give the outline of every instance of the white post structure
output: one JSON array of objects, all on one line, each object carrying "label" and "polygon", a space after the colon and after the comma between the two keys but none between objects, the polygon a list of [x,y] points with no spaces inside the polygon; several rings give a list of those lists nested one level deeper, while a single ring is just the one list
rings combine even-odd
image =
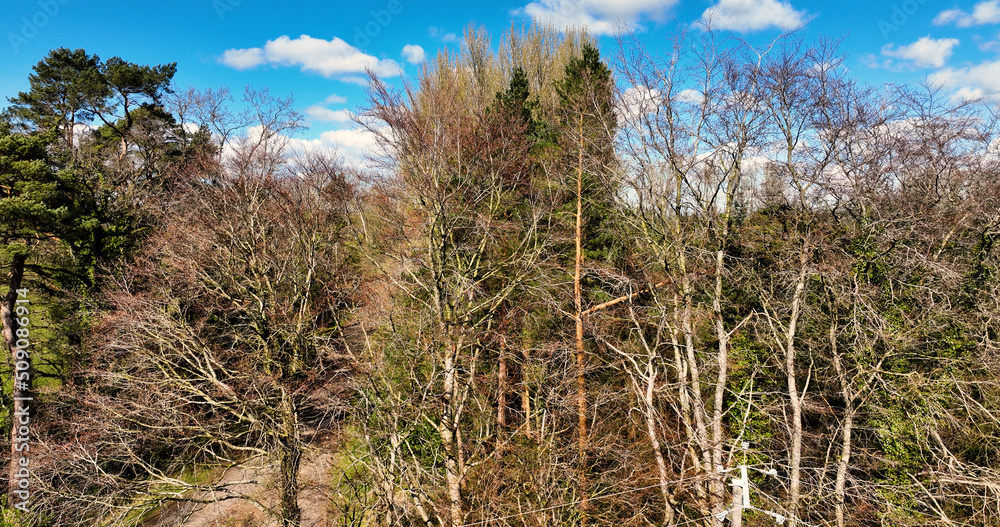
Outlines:
[{"label": "white post structure", "polygon": [[747,469],[745,465],[739,465],[740,473],[740,478],[732,480],[733,492],[732,494],[733,498],[732,507],[730,515],[730,523],[732,527],[742,527],[742,512],[745,506],[750,505],[749,492],[749,483],[747,473]]}]

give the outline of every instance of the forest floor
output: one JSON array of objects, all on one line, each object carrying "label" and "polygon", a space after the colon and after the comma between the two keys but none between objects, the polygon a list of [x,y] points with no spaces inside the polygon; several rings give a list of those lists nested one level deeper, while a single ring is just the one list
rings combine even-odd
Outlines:
[{"label": "forest floor", "polygon": [[[302,512],[301,527],[324,527],[334,525],[339,515],[335,503],[351,499],[338,495],[337,481],[343,475],[350,449],[343,442],[351,435],[329,431],[315,435],[308,454],[304,454],[300,465],[298,502]],[[212,503],[177,502],[162,508],[142,523],[142,527],[278,527],[278,521],[245,499],[229,499]],[[240,483],[233,486],[233,491],[253,498],[267,507],[274,507],[278,504],[279,494],[276,485],[279,467],[275,461],[261,459],[252,463],[240,464],[213,476],[204,483],[219,484],[247,481],[254,483]],[[353,323],[347,325],[348,339],[360,346],[365,342],[364,321],[386,319],[392,308],[392,293],[396,286],[384,276],[398,276],[403,272],[404,264],[391,260],[384,263],[386,274],[366,285],[363,292],[367,299],[355,314]],[[328,385],[325,393],[313,394],[319,397],[327,396],[339,413],[347,409],[339,406],[347,389],[342,377],[337,384]],[[361,350],[358,346],[343,359],[348,362],[356,361]],[[213,498],[207,492],[193,496],[203,500]],[[314,434],[316,430],[309,430],[306,434]]]},{"label": "forest floor", "polygon": [[[278,523],[246,499],[228,499],[223,501],[208,503],[179,502],[163,508],[143,523],[143,527],[276,527]],[[322,527],[333,525],[330,513],[330,484],[336,456],[323,447],[332,445],[317,445],[319,453],[303,456],[299,475],[300,489],[298,502],[302,511],[302,527]],[[240,483],[233,486],[233,491],[254,498],[268,508],[277,505],[279,495],[274,484],[278,471],[277,463],[260,462],[238,465],[223,472],[213,483],[229,483],[247,481],[252,483]],[[209,492],[193,496],[198,499],[211,499]]]}]

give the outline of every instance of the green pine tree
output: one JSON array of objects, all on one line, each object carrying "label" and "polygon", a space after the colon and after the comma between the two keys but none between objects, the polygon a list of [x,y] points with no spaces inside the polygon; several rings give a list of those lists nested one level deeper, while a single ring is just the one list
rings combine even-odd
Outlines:
[{"label": "green pine tree", "polygon": [[96,55],[89,55],[82,49],[72,50],[60,48],[52,51],[33,67],[33,73],[29,76],[30,90],[10,99],[12,115],[20,121],[22,125],[33,130],[50,130],[59,132],[61,142],[68,147],[72,145],[74,129],[77,124],[85,124],[95,117],[95,110],[103,108],[107,99],[113,95],[100,70],[100,58]]}]

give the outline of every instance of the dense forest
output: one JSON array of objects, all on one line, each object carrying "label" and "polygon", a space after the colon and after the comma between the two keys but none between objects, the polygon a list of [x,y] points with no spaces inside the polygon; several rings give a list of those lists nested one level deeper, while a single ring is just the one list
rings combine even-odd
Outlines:
[{"label": "dense forest", "polygon": [[[28,91],[11,100],[0,121],[0,266],[3,270],[3,428],[10,432],[4,526],[280,525],[491,526],[605,525],[1000,526],[1000,281],[995,243],[1000,235],[1000,137],[991,108],[924,86],[866,86],[852,80],[834,41],[809,43],[788,35],[761,49],[707,31],[678,35],[665,52],[652,53],[626,37],[602,54],[589,34],[538,27],[510,30],[498,39],[470,26],[459,52],[443,51],[398,88],[370,72],[367,101],[354,117],[378,145],[362,161],[288,142],[304,124],[292,101],[259,88],[180,89],[172,84],[176,64],[143,65],[62,48],[38,61]],[[243,506],[216,523],[195,523],[192,511],[229,503]]]}]

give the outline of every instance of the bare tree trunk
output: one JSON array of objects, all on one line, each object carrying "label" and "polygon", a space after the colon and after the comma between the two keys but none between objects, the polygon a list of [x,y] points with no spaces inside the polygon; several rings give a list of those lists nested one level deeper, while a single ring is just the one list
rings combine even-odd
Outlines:
[{"label": "bare tree trunk", "polygon": [[835,487],[836,511],[837,527],[845,527],[846,476],[850,461],[851,455],[853,422],[855,411],[854,399],[850,384],[842,364],[836,341],[836,324],[832,324],[830,330],[830,341],[834,365],[845,402],[845,415],[842,430],[841,451],[839,456]]},{"label": "bare tree trunk", "polygon": [[[723,469],[724,441],[724,431],[723,423],[725,412],[723,407],[728,375],[728,347],[729,335],[725,328],[721,304],[724,264],[724,249],[720,248],[716,253],[713,307],[718,344],[717,353],[717,362],[718,368],[713,405],[712,426],[712,464],[713,472],[720,473]],[[724,479],[712,479],[713,493],[716,498],[716,503],[720,508],[717,512],[723,512],[725,505],[725,484]],[[728,233],[728,227],[723,232],[722,240],[724,244]]]},{"label": "bare tree trunk", "polygon": [[[22,285],[26,256],[22,254],[15,254],[12,260],[9,278],[8,290],[0,307],[0,319],[2,319],[2,334],[13,364],[23,361],[28,362],[27,379],[21,379],[13,383],[12,395],[14,403],[11,415],[19,411],[30,413],[29,405],[25,404],[31,397],[31,375],[32,371],[30,355],[19,357],[17,343],[18,319],[15,315],[16,303],[18,292]],[[12,419],[11,448],[11,459],[9,469],[9,505],[25,501],[16,494],[24,490],[17,487],[15,475],[20,468],[18,461],[21,458],[28,459],[29,451],[20,446],[23,451],[19,451],[18,437],[19,433],[16,419]]]},{"label": "bare tree trunk", "polygon": [[659,483],[662,497],[664,501],[664,525],[673,526],[675,517],[668,486],[668,475],[667,468],[656,429],[655,416],[655,408],[653,399],[656,379],[655,371],[651,365],[647,371],[646,384],[644,396],[646,424],[650,442],[657,464]]},{"label": "bare tree trunk", "polygon": [[579,119],[579,139],[581,143],[578,150],[577,192],[575,236],[574,297],[575,303],[577,386],[578,432],[579,440],[579,471],[581,525],[586,525],[586,517],[587,499],[586,495],[587,435],[587,404],[585,378],[586,359],[584,343],[583,312],[582,290],[581,279],[584,256],[582,247],[583,169],[583,115]]},{"label": "bare tree trunk", "polygon": [[[680,249],[677,253],[676,263],[680,280],[680,294],[674,297],[675,324],[683,335],[683,345],[675,344],[675,360],[677,364],[679,398],[682,410],[682,417],[688,437],[688,452],[693,465],[703,472],[714,475],[719,472],[712,467],[712,458],[706,419],[707,408],[701,389],[700,369],[698,364],[693,317],[695,309],[693,305],[694,287],[684,250]],[[696,493],[705,506],[702,511],[710,515],[717,512],[713,486],[716,482],[696,483]],[[680,214],[675,214],[673,221],[673,234],[676,240],[683,240],[683,227],[680,220]],[[683,183],[679,177],[676,182],[678,193]],[[710,525],[721,525],[712,515]],[[680,210],[679,196],[678,201],[674,206],[675,212]],[[723,486],[720,479],[718,487]]]},{"label": "bare tree trunk", "polygon": [[444,410],[440,427],[440,434],[445,452],[446,481],[448,490],[449,515],[452,527],[463,525],[463,513],[459,453],[460,446],[457,433],[458,419],[455,407],[457,403],[457,368],[455,363],[460,345],[453,338],[444,360]]},{"label": "bare tree trunk", "polygon": [[525,435],[529,438],[533,437],[532,426],[532,419],[530,393],[526,371],[529,357],[528,352],[525,348],[522,352],[523,360],[521,370],[521,406],[523,415]]},{"label": "bare tree trunk", "polygon": [[301,457],[301,453],[294,404],[286,390],[282,389],[281,415],[282,425],[280,442],[281,502],[280,525],[284,527],[299,527],[301,520],[301,510],[297,502],[298,486],[297,479]]},{"label": "bare tree trunk", "polygon": [[[642,411],[645,421],[647,434],[657,465],[659,485],[664,506],[664,514],[663,525],[672,526],[675,520],[675,512],[672,506],[673,501],[669,487],[667,464],[662,451],[662,447],[657,429],[658,412],[655,404],[656,386],[660,374],[658,366],[661,346],[661,334],[658,330],[654,341],[650,342],[641,331],[644,325],[631,307],[629,309],[634,328],[639,329],[638,338],[643,350],[644,363],[640,363],[634,355],[622,350],[605,339],[605,344],[625,359],[624,364],[637,400],[638,407]],[[661,330],[663,323],[661,318]]]},{"label": "bare tree trunk", "polygon": [[804,246],[800,254],[800,270],[792,300],[790,317],[786,335],[785,365],[788,393],[792,411],[792,436],[790,468],[790,526],[795,527],[798,522],[798,516],[801,485],[800,481],[801,471],[802,435],[801,398],[798,393],[796,370],[795,372],[796,354],[795,342],[798,319],[800,315],[802,294],[805,286],[807,256],[806,249]]},{"label": "bare tree trunk", "polygon": [[508,375],[507,368],[506,345],[502,341],[500,351],[498,369],[498,383],[497,422],[500,427],[507,427],[507,397]]}]

